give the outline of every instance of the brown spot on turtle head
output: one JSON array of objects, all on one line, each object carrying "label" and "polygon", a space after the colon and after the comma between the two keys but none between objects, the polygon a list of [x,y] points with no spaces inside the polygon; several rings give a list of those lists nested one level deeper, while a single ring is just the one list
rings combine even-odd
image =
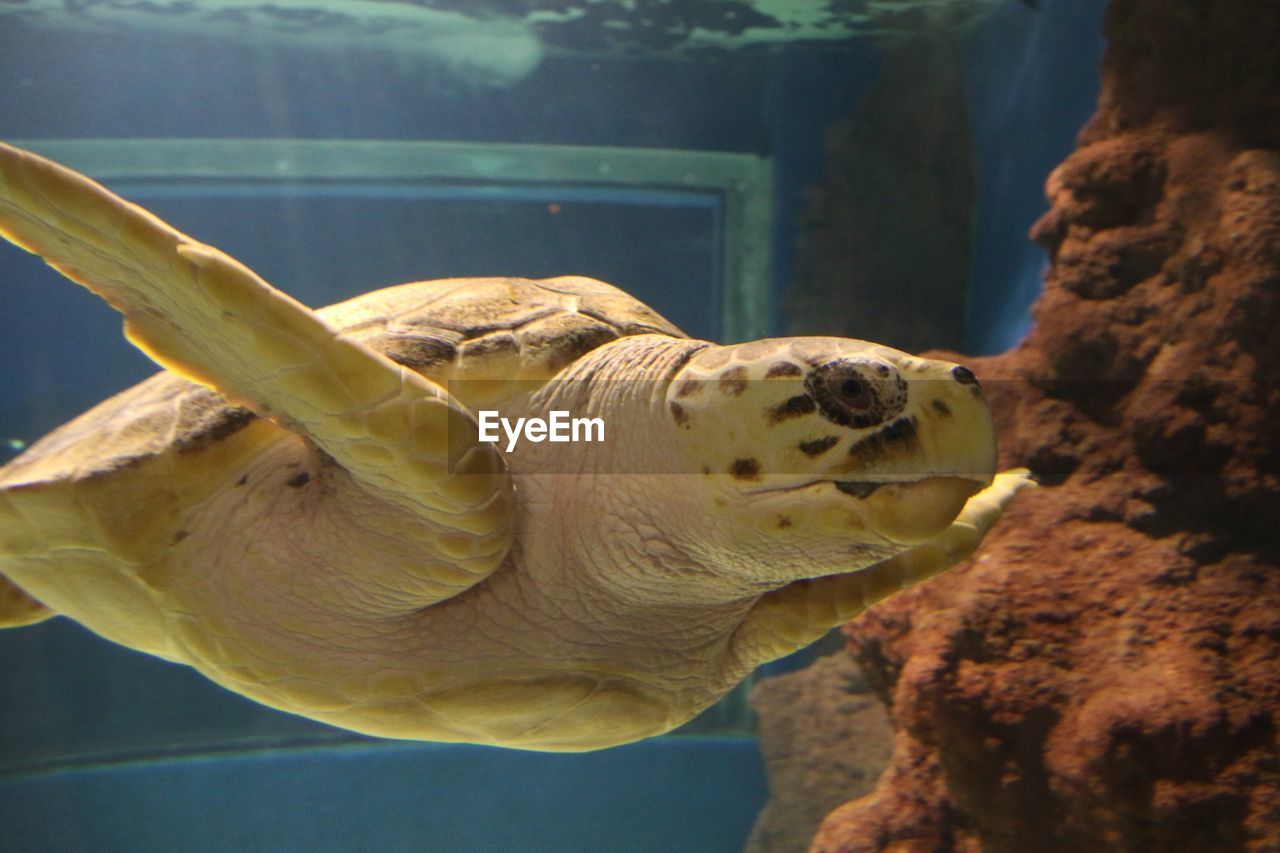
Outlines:
[{"label": "brown spot on turtle head", "polygon": [[693,395],[701,391],[704,384],[703,380],[691,379],[687,379],[680,382],[677,386],[675,396],[679,399],[683,399]]},{"label": "brown spot on turtle head", "polygon": [[737,458],[729,467],[729,472],[735,479],[746,480],[756,480],[760,477],[758,460],[752,458]]},{"label": "brown spot on turtle head", "polygon": [[686,428],[690,427],[690,419],[688,413],[683,406],[673,400],[669,405],[669,409],[674,420],[677,425]]},{"label": "brown spot on turtle head", "polygon": [[747,371],[745,367],[737,366],[726,371],[719,377],[719,384],[721,392],[729,396],[740,396],[747,388]]},{"label": "brown spot on turtle head", "polygon": [[767,415],[768,422],[772,425],[788,419],[813,413],[817,407],[815,402],[810,396],[802,394],[792,397],[768,410]]},{"label": "brown spot on turtle head", "polygon": [[801,367],[789,361],[779,361],[772,364],[768,369],[766,373],[766,378],[792,377],[802,375],[803,371]]},{"label": "brown spot on turtle head", "polygon": [[914,418],[903,417],[894,421],[879,431],[852,445],[849,450],[849,456],[858,460],[865,468],[880,460],[916,449],[919,445],[919,437]]},{"label": "brown spot on turtle head", "polygon": [[798,446],[802,453],[811,458],[814,458],[821,455],[836,445],[839,439],[834,436],[827,436],[811,441],[801,442]]},{"label": "brown spot on turtle head", "polygon": [[943,401],[935,398],[932,402],[932,408],[939,414],[945,417],[951,415],[951,408]]}]

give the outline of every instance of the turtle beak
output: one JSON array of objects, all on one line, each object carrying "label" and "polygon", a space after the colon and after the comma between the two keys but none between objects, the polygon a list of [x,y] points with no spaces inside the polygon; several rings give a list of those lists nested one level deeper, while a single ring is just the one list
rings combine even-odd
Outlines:
[{"label": "turtle beak", "polygon": [[[903,545],[920,544],[936,536],[948,527],[960,513],[968,499],[981,490],[985,485],[977,480],[959,477],[941,476],[909,481],[881,484],[864,497],[858,497],[853,505],[853,512],[861,517],[865,528],[893,543]],[[837,488],[848,493],[839,483]]]}]

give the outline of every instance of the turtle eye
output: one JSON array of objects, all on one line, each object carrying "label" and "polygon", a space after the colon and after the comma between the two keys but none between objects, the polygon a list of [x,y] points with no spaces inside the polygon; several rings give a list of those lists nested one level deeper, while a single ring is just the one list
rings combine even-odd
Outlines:
[{"label": "turtle eye", "polygon": [[875,398],[868,383],[858,377],[849,375],[843,376],[834,375],[828,378],[828,384],[836,398],[847,407],[856,410],[863,411],[871,407],[875,403]]},{"label": "turtle eye", "polygon": [[816,367],[805,379],[806,388],[817,404],[822,415],[834,423],[855,428],[864,428],[877,425],[900,412],[905,401],[905,382],[884,365],[837,360]]}]

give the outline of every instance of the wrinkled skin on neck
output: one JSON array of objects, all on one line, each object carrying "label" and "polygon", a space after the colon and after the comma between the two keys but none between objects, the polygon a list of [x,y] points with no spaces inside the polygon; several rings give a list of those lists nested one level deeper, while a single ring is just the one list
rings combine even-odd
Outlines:
[{"label": "wrinkled skin on neck", "polygon": [[654,336],[627,338],[591,353],[514,410],[522,416],[545,416],[554,409],[604,420],[605,441],[574,443],[522,443],[508,458],[521,503],[519,560],[530,577],[573,575],[575,588],[609,611],[610,624],[652,611],[652,618],[668,618],[670,609],[736,604],[753,593],[753,584],[705,561],[689,544],[703,532],[689,514],[701,511],[703,501],[696,477],[673,451],[681,435],[667,413],[666,398],[671,381],[685,362],[710,344]]}]

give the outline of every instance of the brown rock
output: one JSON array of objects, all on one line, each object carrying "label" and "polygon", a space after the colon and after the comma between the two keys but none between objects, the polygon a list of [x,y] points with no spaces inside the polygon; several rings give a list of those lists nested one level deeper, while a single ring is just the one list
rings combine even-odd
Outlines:
[{"label": "brown rock", "polygon": [[1100,106],[1075,152],[1048,181],[1051,209],[1032,232],[1054,260],[1028,341],[1007,355],[968,361],[985,383],[1001,424],[1003,464],[1029,464],[1046,485],[1018,501],[972,563],[868,611],[846,630],[853,655],[891,709],[896,732],[892,762],[872,794],[835,810],[814,839],[814,851],[1280,851],[1280,252],[1280,4],[1263,0],[1114,0],[1106,21],[1110,45]]}]

